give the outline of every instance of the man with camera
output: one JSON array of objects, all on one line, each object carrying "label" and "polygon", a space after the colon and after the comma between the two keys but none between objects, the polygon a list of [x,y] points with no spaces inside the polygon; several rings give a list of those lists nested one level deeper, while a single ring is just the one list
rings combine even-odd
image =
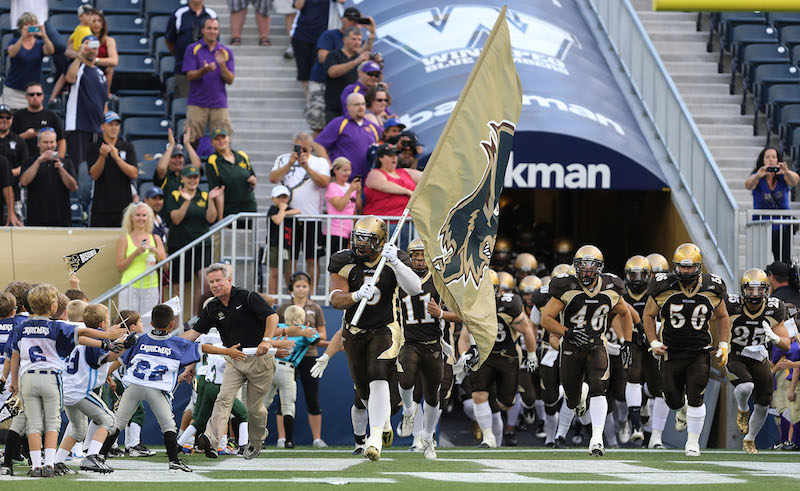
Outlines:
[{"label": "man with camera", "polygon": [[106,76],[96,63],[100,41],[93,35],[84,37],[76,58],[70,65],[65,77],[67,82],[72,85],[66,107],[65,128],[68,153],[73,160],[78,165],[86,160],[86,156],[89,145],[94,141],[97,134],[101,132],[101,124],[103,123],[108,91]]},{"label": "man with camera", "polygon": [[[319,215],[323,213],[322,206],[325,191],[331,179],[330,166],[326,150],[319,144],[315,142],[309,133],[302,131],[296,134],[293,141],[293,151],[278,156],[269,175],[270,182],[283,184],[291,191],[289,207],[300,210],[303,215]],[[297,220],[298,225],[293,242],[293,257],[298,259],[302,248],[306,262],[306,271],[312,274],[313,288],[315,288],[319,270],[315,267],[316,259],[324,254],[324,238],[320,219],[306,219],[301,216]]]},{"label": "man with camera", "polygon": [[22,165],[22,171],[20,179],[20,185],[28,189],[27,202],[27,217],[26,226],[50,226],[67,227],[71,225],[71,219],[69,193],[78,190],[78,184],[76,179],[77,173],[71,159],[58,157],[56,135],[54,128],[43,128],[38,135],[39,157],[29,157]]},{"label": "man with camera", "polygon": [[360,28],[355,26],[345,29],[342,48],[335,52],[329,53],[323,66],[326,76],[325,102],[326,120],[328,122],[342,114],[345,104],[339,97],[348,85],[355,83],[358,78],[357,68],[363,63],[370,60],[371,55],[368,50],[362,50],[362,33]]}]

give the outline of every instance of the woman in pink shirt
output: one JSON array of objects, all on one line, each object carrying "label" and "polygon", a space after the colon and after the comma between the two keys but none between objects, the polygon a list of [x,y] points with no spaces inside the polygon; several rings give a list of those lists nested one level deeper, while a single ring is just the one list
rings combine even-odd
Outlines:
[{"label": "woman in pink shirt", "polygon": [[[361,182],[359,177],[354,178],[353,182],[347,183],[352,171],[351,162],[345,157],[337,157],[332,164],[331,175],[333,179],[328,186],[325,194],[327,215],[356,215],[363,207],[361,196]],[[331,219],[330,231],[325,232],[331,236],[331,251],[337,251],[347,248],[354,220],[342,219]]]}]

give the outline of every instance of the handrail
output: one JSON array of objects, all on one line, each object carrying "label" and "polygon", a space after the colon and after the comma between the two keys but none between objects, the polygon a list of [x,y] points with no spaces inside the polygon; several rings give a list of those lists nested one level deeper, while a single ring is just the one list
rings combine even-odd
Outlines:
[{"label": "handrail", "polygon": [[774,257],[773,248],[774,231],[773,226],[778,224],[777,239],[781,243],[787,236],[791,245],[794,241],[793,227],[800,227],[800,210],[753,209],[746,210],[745,235],[746,253],[745,262],[742,269],[754,267],[763,268],[777,258],[789,263],[788,258],[780,258]]},{"label": "handrail", "polygon": [[718,251],[720,259],[732,279],[737,276],[738,250],[738,211],[739,207],[684,102],[650,38],[639,19],[629,0],[586,0],[600,22],[600,26],[607,36],[624,72],[629,79],[671,162],[677,172],[681,182],[688,192],[694,209],[700,217],[712,242]]}]

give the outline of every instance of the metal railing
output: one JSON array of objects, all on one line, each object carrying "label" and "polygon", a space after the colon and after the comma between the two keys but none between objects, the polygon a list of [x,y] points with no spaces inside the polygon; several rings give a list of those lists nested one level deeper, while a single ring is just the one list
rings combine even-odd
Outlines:
[{"label": "metal railing", "polygon": [[718,251],[722,263],[732,279],[738,276],[738,244],[739,236],[738,205],[725,181],[657,51],[628,0],[586,0],[595,13],[636,93],[643,103],[646,113],[680,178],[681,184],[688,190],[694,210],[700,217],[712,242]]},{"label": "metal railing", "polygon": [[[310,298],[321,305],[329,305],[330,276],[327,270],[327,261],[333,253],[349,246],[349,229],[355,221],[365,215],[297,215],[292,223],[288,218],[276,226],[269,226],[267,213],[239,213],[225,218],[211,227],[209,231],[126,283],[118,285],[97,297],[92,303],[107,303],[113,314],[112,301],[122,311],[128,307],[143,314],[150,311],[155,304],[177,296],[182,307],[180,317],[184,323],[199,313],[204,298],[210,296],[201,268],[215,262],[224,262],[231,265],[234,286],[267,294],[276,305],[292,298],[286,287],[290,275],[296,271],[306,271],[312,279]],[[398,240],[398,247],[405,248],[415,235],[412,219],[408,218]],[[382,215],[388,226],[387,241],[400,217]],[[142,296],[140,291],[150,287],[155,297]],[[339,238],[342,233],[348,237]]]},{"label": "metal railing", "polygon": [[791,262],[792,249],[798,242],[794,234],[794,230],[800,229],[800,210],[764,210],[754,209],[747,211],[747,219],[745,225],[745,248],[746,254],[743,269],[755,267],[764,268],[774,260],[780,260],[787,263]]}]

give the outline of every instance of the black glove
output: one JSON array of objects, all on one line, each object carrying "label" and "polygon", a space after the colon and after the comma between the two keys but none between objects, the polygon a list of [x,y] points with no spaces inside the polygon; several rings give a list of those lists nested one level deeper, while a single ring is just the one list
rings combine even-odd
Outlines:
[{"label": "black glove", "polygon": [[587,346],[591,343],[591,339],[585,331],[581,330],[568,329],[564,335],[565,339],[574,345],[579,348]]},{"label": "black glove", "polygon": [[476,345],[471,345],[469,349],[466,351],[464,353],[466,367],[471,370],[479,361],[479,354]]},{"label": "black glove", "polygon": [[126,338],[123,345],[124,349],[128,349],[134,346],[137,340],[137,337],[133,334],[129,334]]},{"label": "black glove", "polygon": [[120,342],[103,339],[101,342],[101,348],[107,351],[111,351],[115,353],[123,352],[124,348],[124,343]]},{"label": "black glove", "polygon": [[648,346],[648,343],[646,341],[646,337],[644,333],[644,328],[643,323],[641,321],[633,326],[633,330],[632,343],[637,346]]},{"label": "black glove", "polygon": [[6,380],[4,379],[0,379],[0,392],[1,394],[4,390],[6,384]]},{"label": "black glove", "polygon": [[623,368],[628,369],[631,365],[633,361],[632,358],[632,351],[634,344],[630,341],[625,341],[622,345],[620,349],[620,356],[623,366]]}]

